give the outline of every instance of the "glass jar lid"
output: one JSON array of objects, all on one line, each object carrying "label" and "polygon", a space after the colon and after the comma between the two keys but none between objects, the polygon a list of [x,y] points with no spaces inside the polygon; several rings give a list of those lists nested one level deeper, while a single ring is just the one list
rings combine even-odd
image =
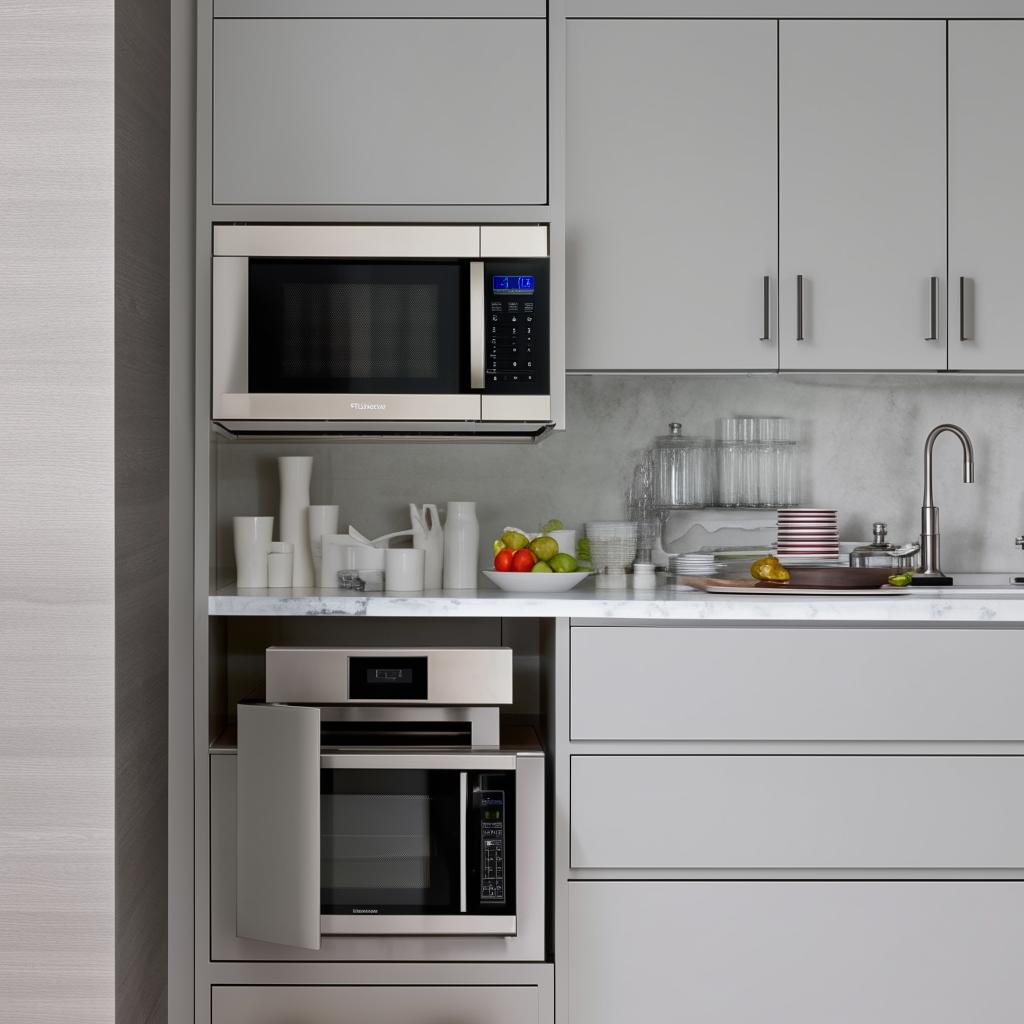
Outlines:
[{"label": "glass jar lid", "polygon": [[707,447],[715,444],[711,439],[704,437],[687,436],[682,433],[682,424],[673,421],[669,426],[670,433],[655,437],[655,448],[686,448]]}]

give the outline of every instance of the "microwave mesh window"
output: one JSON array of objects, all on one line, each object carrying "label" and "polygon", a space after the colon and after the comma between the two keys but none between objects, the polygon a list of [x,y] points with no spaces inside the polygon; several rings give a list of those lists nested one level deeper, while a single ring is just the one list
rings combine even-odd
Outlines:
[{"label": "microwave mesh window", "polygon": [[458,393],[462,336],[461,268],[456,264],[251,259],[250,264],[249,387],[254,392],[287,393],[379,393],[389,392]]}]

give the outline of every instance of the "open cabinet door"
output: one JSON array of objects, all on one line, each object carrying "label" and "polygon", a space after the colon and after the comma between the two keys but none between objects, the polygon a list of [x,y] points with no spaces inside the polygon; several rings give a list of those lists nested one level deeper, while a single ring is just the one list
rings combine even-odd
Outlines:
[{"label": "open cabinet door", "polygon": [[260,704],[238,706],[237,891],[237,935],[242,937],[309,949],[320,949],[320,712],[318,708]]}]

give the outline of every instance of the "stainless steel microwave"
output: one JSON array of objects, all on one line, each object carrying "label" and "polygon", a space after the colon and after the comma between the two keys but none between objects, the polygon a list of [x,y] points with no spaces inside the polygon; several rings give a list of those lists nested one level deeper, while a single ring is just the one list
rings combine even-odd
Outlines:
[{"label": "stainless steel microwave", "polygon": [[465,959],[544,959],[544,759],[533,734],[500,736],[499,706],[512,700],[512,651],[506,648],[452,649],[269,648],[267,652],[267,703],[239,703],[237,723],[237,937],[349,958],[410,959],[455,956]]},{"label": "stainless steel microwave", "polygon": [[552,373],[549,286],[549,234],[547,225],[215,225],[213,238],[212,345],[212,420],[232,434],[310,434],[541,436],[552,427]]}]

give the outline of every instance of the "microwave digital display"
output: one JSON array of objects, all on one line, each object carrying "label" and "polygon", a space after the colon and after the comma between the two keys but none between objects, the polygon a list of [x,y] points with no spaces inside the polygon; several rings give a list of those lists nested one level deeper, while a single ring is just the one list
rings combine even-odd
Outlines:
[{"label": "microwave digital display", "polygon": [[495,293],[506,295],[532,295],[535,290],[535,279],[533,275],[493,275],[492,280],[492,288]]}]

